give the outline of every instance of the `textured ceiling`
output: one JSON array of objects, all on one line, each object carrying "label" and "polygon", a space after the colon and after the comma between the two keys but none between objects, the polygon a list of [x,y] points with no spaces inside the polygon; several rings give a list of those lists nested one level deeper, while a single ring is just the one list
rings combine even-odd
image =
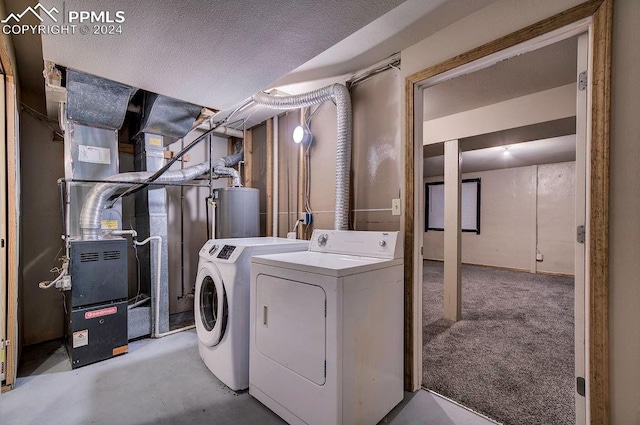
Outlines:
[{"label": "textured ceiling", "polygon": [[125,21],[122,25],[122,34],[108,35],[42,35],[42,50],[44,59],[91,74],[215,109],[227,109],[239,103],[402,3],[402,0],[351,0],[347,1],[285,0],[255,1],[251,0],[217,1],[186,0],[182,1],[157,0],[153,1],[104,0],[92,2],[76,0],[42,0],[46,7],[54,6],[60,10],[84,10],[125,11]]},{"label": "textured ceiling", "polygon": [[546,47],[505,60],[485,69],[452,79],[428,88],[424,90],[424,107],[423,116],[426,121],[477,108],[571,83],[577,81],[577,37],[573,37]]},{"label": "textured ceiling", "polygon": [[[300,66],[273,84],[273,87],[284,87],[285,92],[298,93],[320,87],[320,84],[326,83],[325,79],[355,72],[368,67],[435,33],[441,29],[495,1],[493,0],[407,0],[402,4]],[[314,80],[320,83],[314,85]]]}]

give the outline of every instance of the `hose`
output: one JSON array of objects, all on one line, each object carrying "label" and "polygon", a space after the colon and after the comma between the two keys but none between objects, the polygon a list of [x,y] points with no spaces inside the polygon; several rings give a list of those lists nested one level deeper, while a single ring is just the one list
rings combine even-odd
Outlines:
[{"label": "hose", "polygon": [[276,96],[261,92],[253,96],[253,100],[258,104],[276,109],[290,109],[307,107],[330,100],[335,102],[337,109],[337,131],[335,189],[335,208],[334,229],[339,230],[349,230],[349,205],[350,183],[351,149],[353,136],[352,131],[352,115],[350,95],[348,90],[344,85],[334,84],[304,94],[288,96]]}]

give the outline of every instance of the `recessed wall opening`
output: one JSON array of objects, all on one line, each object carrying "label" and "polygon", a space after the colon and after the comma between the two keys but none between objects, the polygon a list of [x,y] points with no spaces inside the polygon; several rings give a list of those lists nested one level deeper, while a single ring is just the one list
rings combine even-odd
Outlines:
[{"label": "recessed wall opening", "polygon": [[[584,338],[584,262],[584,250],[576,239],[576,225],[584,222],[585,196],[585,137],[581,129],[585,119],[578,81],[582,58],[578,49],[586,49],[586,36],[575,36],[506,60],[484,69],[425,88],[423,108],[423,187],[425,203],[423,282],[423,387],[443,395],[490,418],[506,424],[552,423],[557,424],[584,423],[584,405],[576,396],[576,378],[584,366],[583,354],[574,349]],[[468,181],[478,182],[477,230],[469,231],[470,192]],[[427,223],[439,217],[434,208],[442,210],[443,228]]]}]

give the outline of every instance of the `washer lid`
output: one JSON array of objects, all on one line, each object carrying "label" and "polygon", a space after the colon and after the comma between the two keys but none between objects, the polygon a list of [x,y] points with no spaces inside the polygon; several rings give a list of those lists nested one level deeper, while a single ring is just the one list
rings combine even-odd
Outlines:
[{"label": "washer lid", "polygon": [[217,269],[210,264],[204,264],[199,271],[196,280],[196,290],[194,304],[194,311],[197,333],[198,337],[202,343],[210,347],[215,346],[221,341],[225,334],[227,326],[228,316],[228,306],[226,294],[223,281]]}]

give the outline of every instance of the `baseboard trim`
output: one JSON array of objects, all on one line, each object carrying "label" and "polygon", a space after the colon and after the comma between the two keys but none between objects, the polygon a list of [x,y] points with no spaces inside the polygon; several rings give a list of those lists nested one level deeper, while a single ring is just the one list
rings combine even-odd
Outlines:
[{"label": "baseboard trim", "polygon": [[[468,265],[482,267],[506,270],[520,272],[533,273],[528,269],[517,268],[511,267],[481,264],[465,262],[462,262],[463,265]],[[532,274],[537,274],[554,276],[571,277],[576,277],[572,274],[570,274],[555,272],[550,272],[538,271]],[[433,261],[442,263],[445,261],[441,259],[423,258],[423,260],[428,261]]]}]

